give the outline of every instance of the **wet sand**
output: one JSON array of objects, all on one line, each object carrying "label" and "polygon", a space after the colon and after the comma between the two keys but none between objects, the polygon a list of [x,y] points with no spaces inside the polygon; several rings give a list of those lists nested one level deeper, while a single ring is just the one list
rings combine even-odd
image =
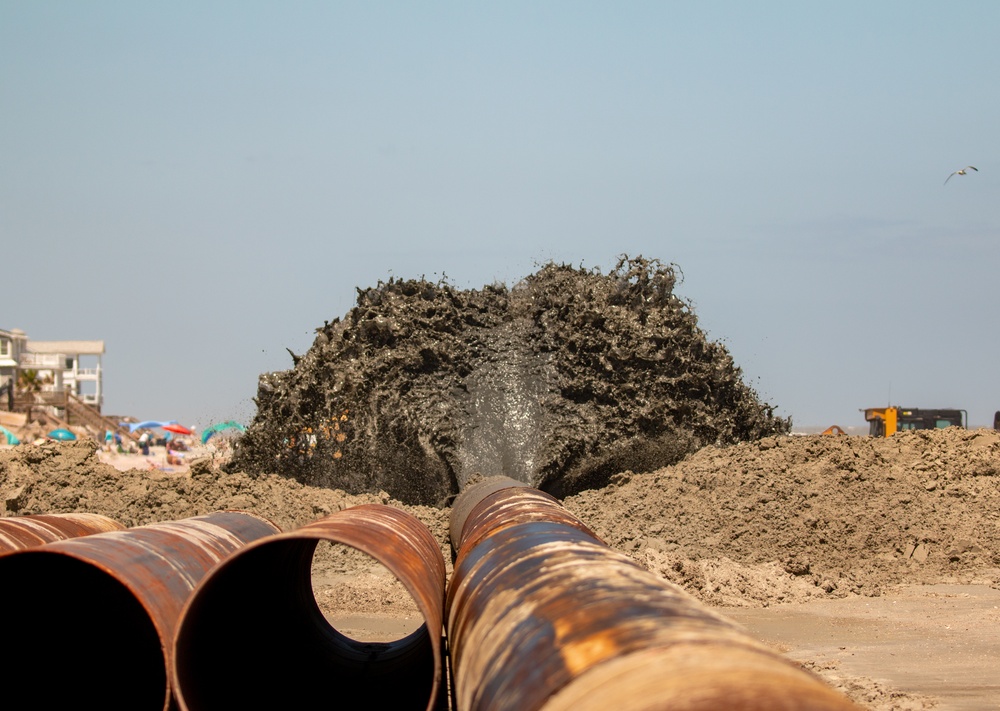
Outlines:
[{"label": "wet sand", "polygon": [[838,600],[815,600],[801,604],[779,605],[763,609],[724,608],[719,611],[745,626],[751,635],[798,661],[808,661],[834,675],[871,678],[901,691],[933,697],[941,711],[966,711],[1000,708],[1000,591],[985,585],[937,585],[895,587],[877,598],[855,597]]}]

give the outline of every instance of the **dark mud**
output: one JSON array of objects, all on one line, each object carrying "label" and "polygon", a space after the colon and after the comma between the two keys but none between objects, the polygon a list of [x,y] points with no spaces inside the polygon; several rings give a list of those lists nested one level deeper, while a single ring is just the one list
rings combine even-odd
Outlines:
[{"label": "dark mud", "polygon": [[323,324],[307,354],[294,357],[293,369],[261,376],[256,401],[258,410],[229,468],[255,475],[275,473],[304,483],[356,493],[384,491],[406,503],[441,505],[473,475],[506,474],[561,497],[606,485],[612,474],[625,470],[648,471],[673,463],[708,444],[725,445],[788,432],[790,426],[746,384],[724,345],[707,340],[689,303],[676,295],[677,269],[654,260],[625,258],[609,274],[550,263],[511,288],[499,284],[471,291],[421,280],[394,280],[358,291],[357,304],[344,318]]}]

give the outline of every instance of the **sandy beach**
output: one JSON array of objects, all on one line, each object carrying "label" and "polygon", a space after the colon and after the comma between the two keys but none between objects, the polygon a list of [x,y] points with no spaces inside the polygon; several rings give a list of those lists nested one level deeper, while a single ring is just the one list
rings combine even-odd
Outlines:
[{"label": "sandy beach", "polygon": [[208,459],[213,466],[220,466],[229,459],[230,451],[228,446],[218,446],[210,441],[206,444],[187,443],[185,451],[171,449],[169,453],[165,446],[150,446],[149,454],[109,451],[104,448],[98,449],[97,456],[100,462],[108,464],[121,471],[136,470],[150,470],[184,477],[189,473],[192,462],[201,459]]}]

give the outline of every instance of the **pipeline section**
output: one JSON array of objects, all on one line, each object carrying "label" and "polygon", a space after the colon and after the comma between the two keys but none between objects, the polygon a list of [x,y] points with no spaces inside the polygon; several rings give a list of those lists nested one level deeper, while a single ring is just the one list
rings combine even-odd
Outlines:
[{"label": "pipeline section", "polygon": [[514,480],[497,477],[485,480],[462,491],[452,509],[451,536],[457,555],[445,605],[451,663],[455,711],[629,711],[725,709],[735,711],[781,710],[844,711],[858,707],[814,676],[747,636],[739,627],[607,545],[549,495]]},{"label": "pipeline section", "polygon": [[[183,606],[198,583],[211,568],[249,542],[279,531],[272,523],[246,512],[226,511],[177,521],[84,536],[0,555],[0,608],[8,612],[3,629],[9,644],[1,673],[6,708],[99,708],[107,710],[138,711],[171,708],[169,675],[175,626]],[[27,683],[41,672],[45,681]]]},{"label": "pipeline section", "polygon": [[0,518],[0,555],[14,551],[76,537],[119,530],[123,530],[125,526],[105,516],[89,513],[68,513],[66,514],[42,514]]},{"label": "pipeline section", "polygon": [[[229,708],[296,708],[439,709],[445,704],[443,646],[443,610],[445,566],[439,543],[419,520],[404,511],[373,503],[346,509],[294,530],[255,541],[225,561],[201,582],[182,614],[176,633],[173,675],[176,698],[181,711],[199,711]],[[311,583],[311,565],[315,549],[321,541],[352,547],[381,563],[402,583],[423,616],[424,624],[405,638],[388,642],[360,642],[341,633],[328,622],[317,605]]]}]

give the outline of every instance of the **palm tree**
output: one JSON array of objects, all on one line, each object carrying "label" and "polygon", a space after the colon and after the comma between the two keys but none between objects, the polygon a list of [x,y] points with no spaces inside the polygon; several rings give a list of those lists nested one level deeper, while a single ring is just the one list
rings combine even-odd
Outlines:
[{"label": "palm tree", "polygon": [[27,369],[18,371],[17,383],[17,387],[21,392],[30,393],[35,393],[40,391],[42,386],[42,380],[39,376],[38,371],[34,369]]}]

